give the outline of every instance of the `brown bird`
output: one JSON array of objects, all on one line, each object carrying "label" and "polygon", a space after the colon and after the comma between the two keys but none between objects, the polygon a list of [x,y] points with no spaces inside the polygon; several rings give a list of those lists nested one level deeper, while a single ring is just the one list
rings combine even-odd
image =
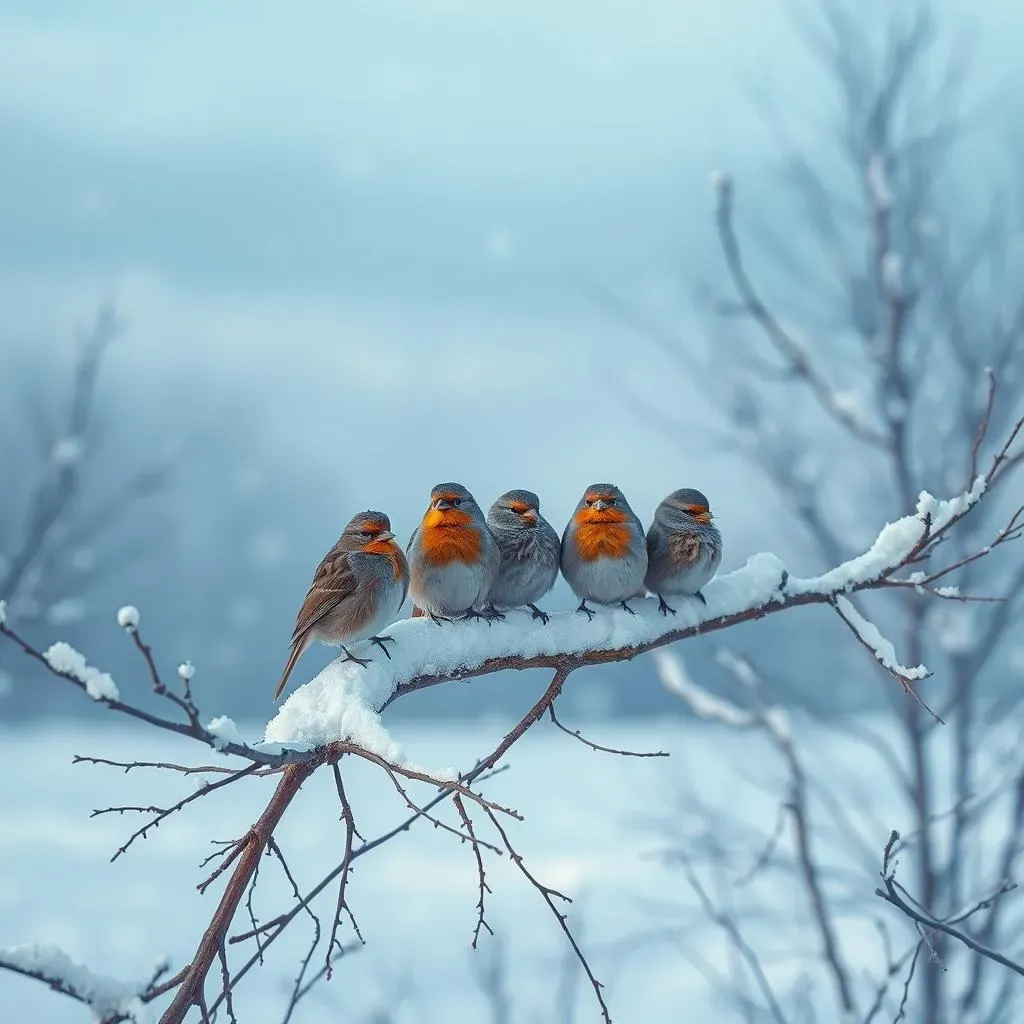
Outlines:
[{"label": "brown bird", "polygon": [[279,698],[297,661],[313,641],[340,646],[349,660],[365,666],[370,660],[353,656],[345,645],[369,638],[390,658],[385,642],[395,642],[393,637],[378,634],[394,620],[405,599],[409,582],[409,570],[405,555],[395,542],[388,516],[377,511],[366,511],[355,515],[345,528],[338,541],[321,561],[298,615],[291,641],[292,649],[274,696],[275,701]]}]

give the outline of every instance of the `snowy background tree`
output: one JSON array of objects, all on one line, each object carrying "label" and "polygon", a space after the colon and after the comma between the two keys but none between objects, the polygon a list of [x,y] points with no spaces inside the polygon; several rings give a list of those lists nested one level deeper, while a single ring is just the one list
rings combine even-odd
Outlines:
[{"label": "snowy background tree", "polygon": [[[929,4],[911,4],[870,21],[839,0],[820,0],[796,22],[819,73],[809,94],[828,97],[816,120],[800,119],[770,90],[760,108],[781,152],[777,200],[744,203],[744,179],[715,178],[716,220],[727,280],[703,290],[708,359],[704,378],[725,415],[712,424],[708,442],[771,484],[771,515],[790,522],[807,568],[824,567],[857,550],[864,508],[895,514],[921,490],[971,479],[985,451],[977,423],[1003,430],[1024,408],[1024,304],[1021,195],[1016,150],[1007,145],[1005,174],[993,170],[979,191],[964,37]],[[939,602],[914,585],[865,605],[875,620],[888,623],[912,662],[923,657],[937,674],[922,687],[938,717],[883,688],[888,708],[864,718],[836,715],[846,700],[874,692],[862,661],[826,674],[794,644],[766,661],[761,652],[721,644],[716,655],[736,706],[710,709],[722,722],[758,733],[776,758],[777,777],[756,779],[778,814],[734,821],[696,785],[666,819],[667,856],[678,865],[734,956],[734,971],[713,981],[738,1017],[754,1012],[782,1019],[893,1019],[945,1022],[1013,1020],[1020,978],[969,952],[940,930],[898,921],[863,897],[879,885],[882,847],[892,827],[902,834],[890,857],[905,900],[928,918],[954,922],[973,943],[1019,952],[1020,906],[1012,894],[1019,866],[1024,768],[1019,751],[1024,652],[1017,629],[1024,609],[1024,562],[1010,549],[989,560],[969,558],[971,544],[1023,503],[1021,455],[1007,461],[1007,489],[949,548],[961,568],[944,580]],[[818,773],[824,734],[855,770],[838,779]],[[666,684],[689,700],[686,667],[667,656],[661,664]],[[765,709],[797,703],[793,722],[783,732]],[[786,914],[773,918],[767,909],[782,891]],[[873,968],[864,972],[864,946],[873,947]],[[701,957],[699,939],[686,955]]]}]

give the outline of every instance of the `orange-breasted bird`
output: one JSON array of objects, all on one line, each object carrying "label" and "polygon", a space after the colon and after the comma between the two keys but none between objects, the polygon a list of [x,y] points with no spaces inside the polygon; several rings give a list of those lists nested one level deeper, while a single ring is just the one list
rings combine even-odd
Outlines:
[{"label": "orange-breasted bird", "polygon": [[275,701],[279,698],[297,661],[313,641],[341,646],[348,660],[364,665],[370,661],[352,655],[345,645],[369,638],[390,658],[385,643],[395,639],[379,633],[395,619],[405,599],[409,584],[409,568],[404,554],[395,542],[388,516],[377,511],[365,511],[353,517],[335,544],[320,563],[298,615],[291,641],[292,649],[274,696]]},{"label": "orange-breasted bird", "polygon": [[500,554],[497,543],[487,526],[482,512],[472,495],[464,486],[456,483],[443,483],[432,488],[430,504],[407,546],[410,574],[410,593],[416,609],[413,614],[426,614],[436,622],[448,621],[455,617],[492,619],[505,617],[500,613],[487,608],[486,602],[500,565]]},{"label": "orange-breasted bird", "polygon": [[618,604],[631,613],[636,614],[627,602],[630,598],[642,596],[644,576],[647,568],[647,552],[642,524],[618,488],[610,484],[594,484],[587,488],[563,534],[561,544],[561,570],[574,592],[581,600],[578,610],[593,618],[593,614],[586,601],[607,605]]},{"label": "orange-breasted bird", "polygon": [[647,536],[648,566],[645,581],[646,588],[659,597],[659,610],[665,615],[676,612],[665,600],[665,596],[692,596],[707,604],[700,589],[713,577],[721,562],[723,550],[722,536],[713,522],[707,498],[699,491],[688,488],[674,491],[659,504]]}]

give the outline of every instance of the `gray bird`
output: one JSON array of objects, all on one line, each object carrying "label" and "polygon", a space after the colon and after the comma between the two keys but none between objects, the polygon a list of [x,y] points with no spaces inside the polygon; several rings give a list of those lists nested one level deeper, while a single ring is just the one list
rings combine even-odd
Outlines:
[{"label": "gray bird", "polygon": [[483,514],[470,492],[459,483],[443,483],[432,488],[430,505],[407,545],[410,574],[409,591],[415,606],[412,617],[426,614],[436,622],[447,621],[455,617],[492,619],[505,617],[500,613],[485,607],[489,592],[497,576],[501,558],[497,543],[486,524]]},{"label": "gray bird", "polygon": [[587,606],[587,601],[608,605],[617,604],[635,615],[626,601],[643,594],[643,581],[647,566],[647,552],[642,525],[619,489],[612,484],[594,484],[587,488],[562,536],[560,557],[562,573],[581,602],[578,609],[592,618],[594,613]]},{"label": "gray bird", "polygon": [[706,604],[701,588],[714,576],[721,562],[723,550],[722,536],[713,522],[707,498],[699,491],[688,488],[674,491],[659,504],[647,536],[648,566],[644,586],[659,598],[659,610],[665,615],[676,612],[665,600],[665,595],[693,596]]},{"label": "gray bird", "polygon": [[552,589],[559,571],[560,547],[558,535],[540,513],[538,495],[527,490],[510,490],[497,499],[488,511],[487,524],[497,542],[501,555],[500,570],[488,596],[490,606],[501,608],[530,607],[534,619],[540,618],[546,625],[549,618],[535,603]]}]

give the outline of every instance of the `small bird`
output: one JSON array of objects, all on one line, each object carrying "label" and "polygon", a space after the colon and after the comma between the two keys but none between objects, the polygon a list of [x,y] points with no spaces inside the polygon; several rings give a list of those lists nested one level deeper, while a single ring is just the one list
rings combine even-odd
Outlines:
[{"label": "small bird", "polygon": [[274,696],[275,701],[279,698],[298,659],[314,640],[342,647],[347,659],[364,666],[371,660],[353,656],[344,645],[368,638],[390,658],[385,642],[395,642],[393,637],[377,635],[394,620],[405,599],[409,584],[409,569],[405,556],[395,541],[388,515],[375,511],[363,511],[352,518],[335,544],[317,567],[312,583],[298,615],[291,641],[292,649]]},{"label": "small bird", "polygon": [[706,604],[701,588],[714,576],[722,560],[723,546],[721,534],[713,522],[707,498],[698,490],[688,488],[674,491],[659,504],[647,536],[648,567],[644,586],[659,598],[659,610],[665,615],[676,612],[665,600],[665,595],[693,596]]},{"label": "small bird", "polygon": [[593,618],[593,611],[587,607],[587,600],[606,605],[617,604],[632,614],[636,614],[626,601],[643,594],[643,581],[647,566],[647,552],[642,525],[619,489],[612,484],[594,484],[587,488],[565,530],[561,542],[561,570],[574,592],[581,600],[578,610]]},{"label": "small bird", "polygon": [[499,548],[485,521],[482,511],[469,491],[458,483],[444,483],[433,487],[431,494],[431,503],[409,541],[407,552],[410,568],[410,592],[416,609],[413,614],[426,614],[436,622],[449,621],[454,617],[491,619],[504,618],[501,613],[485,607],[489,592],[497,576],[501,559]]},{"label": "small bird", "polygon": [[488,603],[493,607],[504,608],[529,607],[534,619],[540,619],[547,625],[550,616],[537,607],[536,602],[551,590],[558,576],[560,556],[559,536],[540,513],[538,496],[529,490],[510,490],[492,504],[487,516],[487,524],[497,542],[501,555],[500,570],[488,596]]}]

